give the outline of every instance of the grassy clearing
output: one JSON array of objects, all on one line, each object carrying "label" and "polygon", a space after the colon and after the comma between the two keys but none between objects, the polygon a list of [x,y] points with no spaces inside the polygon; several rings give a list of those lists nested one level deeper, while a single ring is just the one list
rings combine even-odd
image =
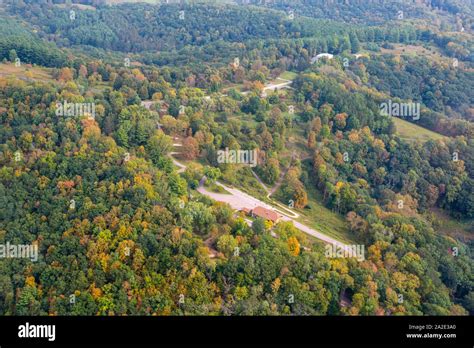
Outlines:
[{"label": "grassy clearing", "polygon": [[445,139],[446,137],[442,135],[404,120],[400,118],[395,117],[393,118],[397,131],[398,135],[403,139],[407,141],[422,141],[422,142],[430,140],[436,140]]},{"label": "grassy clearing", "polygon": [[267,193],[262,187],[255,177],[252,175],[250,167],[243,166],[235,172],[235,180],[232,182],[226,181],[224,176],[223,180],[225,184],[229,184],[250,195],[261,200],[266,200],[265,198]]},{"label": "grassy clearing", "polygon": [[215,193],[226,194],[231,194],[221,186],[218,185],[214,183],[209,184],[207,181],[204,185],[208,190]]},{"label": "grassy clearing", "polygon": [[285,71],[279,76],[281,79],[290,80],[294,80],[298,75],[297,73],[289,71]]},{"label": "grassy clearing", "polygon": [[245,89],[243,84],[226,84],[224,88],[223,87],[221,93],[225,93],[224,94],[228,93],[231,89],[235,89],[238,92],[242,93]]},{"label": "grassy clearing", "polygon": [[294,151],[300,155],[300,158],[306,158],[312,154],[308,149],[307,144],[307,140],[305,136],[304,124],[295,124],[288,132],[288,141],[286,145],[290,152]]},{"label": "grassy clearing", "polygon": [[272,84],[276,85],[281,84],[287,82],[283,80],[294,80],[298,75],[299,74],[289,71],[285,71],[276,78],[272,79],[266,81],[265,85]]},{"label": "grassy clearing", "polygon": [[[300,214],[300,218],[296,219],[300,222],[342,242],[351,243],[355,241],[349,230],[348,225],[343,216],[332,211],[323,205],[321,194],[314,188],[306,187],[308,198],[308,204],[306,208],[302,209],[293,209]],[[280,188],[272,197],[285,204],[282,199],[282,193]]]},{"label": "grassy clearing", "polygon": [[436,232],[455,238],[464,242],[468,242],[474,240],[474,219],[457,220],[449,215],[446,211],[438,208],[432,208],[431,211],[431,215],[428,219],[432,221],[433,226]]},{"label": "grassy clearing", "polygon": [[51,74],[51,69],[45,68],[36,67],[29,64],[21,64],[18,68],[15,64],[7,63],[0,63],[0,77],[5,78],[9,78],[18,79],[26,81],[36,81],[47,82],[49,83],[55,81]]},{"label": "grassy clearing", "polygon": [[227,121],[228,120],[236,119],[241,121],[242,123],[251,128],[255,128],[258,126],[259,122],[255,120],[255,116],[251,114],[239,113],[237,113],[227,117]]},{"label": "grassy clearing", "polygon": [[448,62],[452,62],[452,58],[442,55],[436,47],[432,46],[427,48],[419,45],[394,44],[392,49],[381,48],[380,54],[391,54],[399,56],[421,57],[425,57],[431,60],[435,61],[439,63],[443,61]]}]

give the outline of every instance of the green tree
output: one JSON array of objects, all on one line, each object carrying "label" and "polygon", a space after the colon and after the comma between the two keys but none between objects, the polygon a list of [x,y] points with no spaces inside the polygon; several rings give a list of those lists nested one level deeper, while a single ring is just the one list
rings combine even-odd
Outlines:
[{"label": "green tree", "polygon": [[351,32],[350,35],[351,51],[352,53],[356,53],[360,51],[360,42],[356,34],[357,33]]},{"label": "green tree", "polygon": [[215,183],[221,176],[222,174],[219,168],[212,167],[208,166],[207,165],[204,169],[204,174],[206,177],[208,182],[211,184]]},{"label": "green tree", "polygon": [[15,62],[18,57],[16,50],[13,49],[9,51],[9,61],[13,63]]},{"label": "green tree", "polygon": [[259,235],[264,233],[265,231],[265,220],[261,218],[257,218],[253,221],[252,226],[252,230],[253,230],[255,234]]},{"label": "green tree", "polygon": [[169,153],[172,148],[173,144],[172,138],[166,135],[159,129],[154,136],[150,137],[146,145],[146,149],[148,154],[154,163],[158,163],[161,159]]}]

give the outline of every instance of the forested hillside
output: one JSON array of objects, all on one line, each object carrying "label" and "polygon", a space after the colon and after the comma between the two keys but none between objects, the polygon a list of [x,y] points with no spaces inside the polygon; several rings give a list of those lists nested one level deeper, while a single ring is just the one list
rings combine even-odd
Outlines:
[{"label": "forested hillside", "polygon": [[[195,3],[151,5],[129,4],[110,6],[87,1],[94,9],[83,9],[44,2],[22,0],[3,4],[0,21],[0,243],[38,245],[39,259],[0,259],[0,315],[473,315],[474,165],[472,28],[463,19],[463,34],[423,25],[434,9],[398,1],[387,8],[368,2],[355,13],[340,0],[332,13],[316,0],[295,2],[296,18],[288,17],[288,4],[277,2],[270,9],[260,5]],[[299,217],[272,221],[248,215],[202,193],[204,188],[228,195],[219,183],[223,183]],[[440,133],[439,139],[406,141],[392,116],[380,113],[380,105],[388,100],[395,103],[420,103],[420,117],[401,121]],[[365,247],[365,258],[328,257],[324,242],[296,227],[295,222],[307,224],[338,240]],[[218,152],[227,149],[258,150],[258,166],[219,162]],[[458,1],[431,1],[448,22],[456,23],[456,14],[473,8]],[[67,115],[65,104],[93,105],[93,111]],[[392,13],[411,8],[412,18],[392,26]],[[15,66],[24,70],[24,76],[5,73]],[[407,55],[414,47],[427,56]],[[49,80],[37,78],[39,68]],[[363,20],[371,12],[370,23]],[[397,52],[398,44],[407,51]]]},{"label": "forested hillside", "polygon": [[[379,24],[395,19],[400,16],[400,12],[411,18],[422,19],[439,19],[444,12],[448,14],[461,15],[468,25],[472,25],[472,16],[470,19],[468,14],[472,14],[472,6],[467,5],[466,1],[456,0],[425,0],[415,1],[405,0],[383,1],[370,0],[366,1],[359,0],[351,1],[336,0],[332,1],[328,0],[284,0],[272,2],[262,2],[258,0],[253,0],[247,1],[241,0],[240,3],[247,3],[255,5],[264,5],[269,7],[286,11],[292,11],[298,15],[316,18],[330,18],[334,20],[341,20],[348,23]],[[450,16],[446,16],[446,21],[453,23]],[[433,9],[440,10],[440,13],[433,13]]]}]

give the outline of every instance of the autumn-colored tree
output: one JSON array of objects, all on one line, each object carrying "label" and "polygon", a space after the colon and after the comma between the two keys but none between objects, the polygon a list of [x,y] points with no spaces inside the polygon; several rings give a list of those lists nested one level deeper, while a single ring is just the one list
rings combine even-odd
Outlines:
[{"label": "autumn-colored tree", "polygon": [[73,80],[74,76],[73,70],[71,68],[65,67],[66,68],[62,68],[59,73],[58,80],[62,82],[68,82]]},{"label": "autumn-colored tree", "polygon": [[308,136],[307,145],[310,149],[314,149],[316,146],[316,132],[312,131],[311,131]]},{"label": "autumn-colored tree", "polygon": [[340,113],[335,116],[335,120],[337,128],[342,129],[343,129],[346,127],[346,123],[347,115],[346,113]]},{"label": "autumn-colored tree", "polygon": [[79,70],[79,76],[83,78],[87,78],[88,73],[87,68],[87,67],[81,64]]},{"label": "autumn-colored tree", "polygon": [[315,117],[311,122],[311,131],[313,131],[314,132],[316,136],[318,136],[320,132],[322,127],[321,118],[319,117]]},{"label": "autumn-colored tree", "polygon": [[307,205],[308,201],[307,194],[302,184],[297,184],[295,190],[295,192],[293,196],[294,202],[294,207],[302,209],[303,208]]},{"label": "autumn-colored tree", "polygon": [[183,140],[181,155],[186,159],[189,160],[194,160],[199,154],[199,145],[196,139],[194,139],[191,135]]},{"label": "autumn-colored tree", "polygon": [[300,252],[300,245],[298,240],[293,236],[292,236],[288,238],[287,242],[288,248],[292,256],[298,256]]}]

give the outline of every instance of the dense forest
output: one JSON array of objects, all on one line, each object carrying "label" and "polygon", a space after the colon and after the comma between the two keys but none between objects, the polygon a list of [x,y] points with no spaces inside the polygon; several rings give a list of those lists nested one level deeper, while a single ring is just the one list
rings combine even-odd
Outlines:
[{"label": "dense forest", "polygon": [[[374,0],[355,0],[351,1],[339,0],[283,0],[263,2],[259,0],[240,0],[241,3],[267,7],[281,10],[287,12],[291,11],[298,16],[306,16],[314,18],[328,18],[349,23],[369,25],[383,24],[402,16],[414,19],[425,20],[439,20],[441,17],[446,23],[443,25],[458,25],[459,21],[463,23],[467,26],[472,26],[472,8],[461,0],[421,0],[417,1],[405,0],[384,1]],[[442,16],[443,13],[447,14],[456,15],[456,20],[451,16]],[[430,11],[434,9],[439,10],[436,14]]]},{"label": "dense forest", "polygon": [[[371,1],[354,14],[345,1],[334,1],[339,10],[331,12],[317,0],[300,1],[292,7],[304,16],[288,17],[288,5],[281,1],[262,6],[189,3],[158,6],[140,4],[113,6],[98,5],[94,10],[74,8],[74,20],[69,9],[49,2],[23,0],[8,4],[0,14],[0,69],[25,69],[25,77],[0,73],[0,243],[33,244],[39,247],[38,263],[23,259],[0,259],[0,314],[5,315],[466,315],[474,313],[472,234],[474,230],[474,166],[472,49],[470,40],[408,22],[396,27],[387,23],[397,11],[413,5],[412,19],[429,19],[429,9],[398,1],[388,8]],[[279,185],[274,197],[285,206],[290,200],[298,213],[307,214],[314,200],[346,225],[349,242],[365,245],[366,259],[326,257],[324,244],[306,235],[287,220],[274,223],[258,218],[249,225],[246,216],[223,203],[212,200],[197,189],[204,174],[210,182],[218,180],[257,195],[263,189],[244,187],[255,175],[267,186]],[[380,104],[388,99],[420,102],[423,110],[417,125],[444,135],[437,139],[409,141],[401,137],[394,118],[380,113]],[[218,163],[217,151],[225,149],[259,149],[260,162],[254,171],[240,164]],[[426,46],[440,53],[439,61],[395,54],[394,45]],[[95,104],[95,115],[59,116],[56,105],[65,102]],[[462,237],[441,232],[440,210],[454,222],[467,222],[468,227]],[[443,11],[448,22],[465,7],[458,1],[431,1],[431,5]],[[184,170],[179,172],[170,156],[180,141]],[[290,77],[291,88],[272,90],[264,87]],[[368,11],[378,14],[370,25],[362,21]],[[312,60],[320,52],[334,54],[334,59]],[[455,57],[461,66],[451,66]],[[48,79],[36,75],[46,72]]]}]

